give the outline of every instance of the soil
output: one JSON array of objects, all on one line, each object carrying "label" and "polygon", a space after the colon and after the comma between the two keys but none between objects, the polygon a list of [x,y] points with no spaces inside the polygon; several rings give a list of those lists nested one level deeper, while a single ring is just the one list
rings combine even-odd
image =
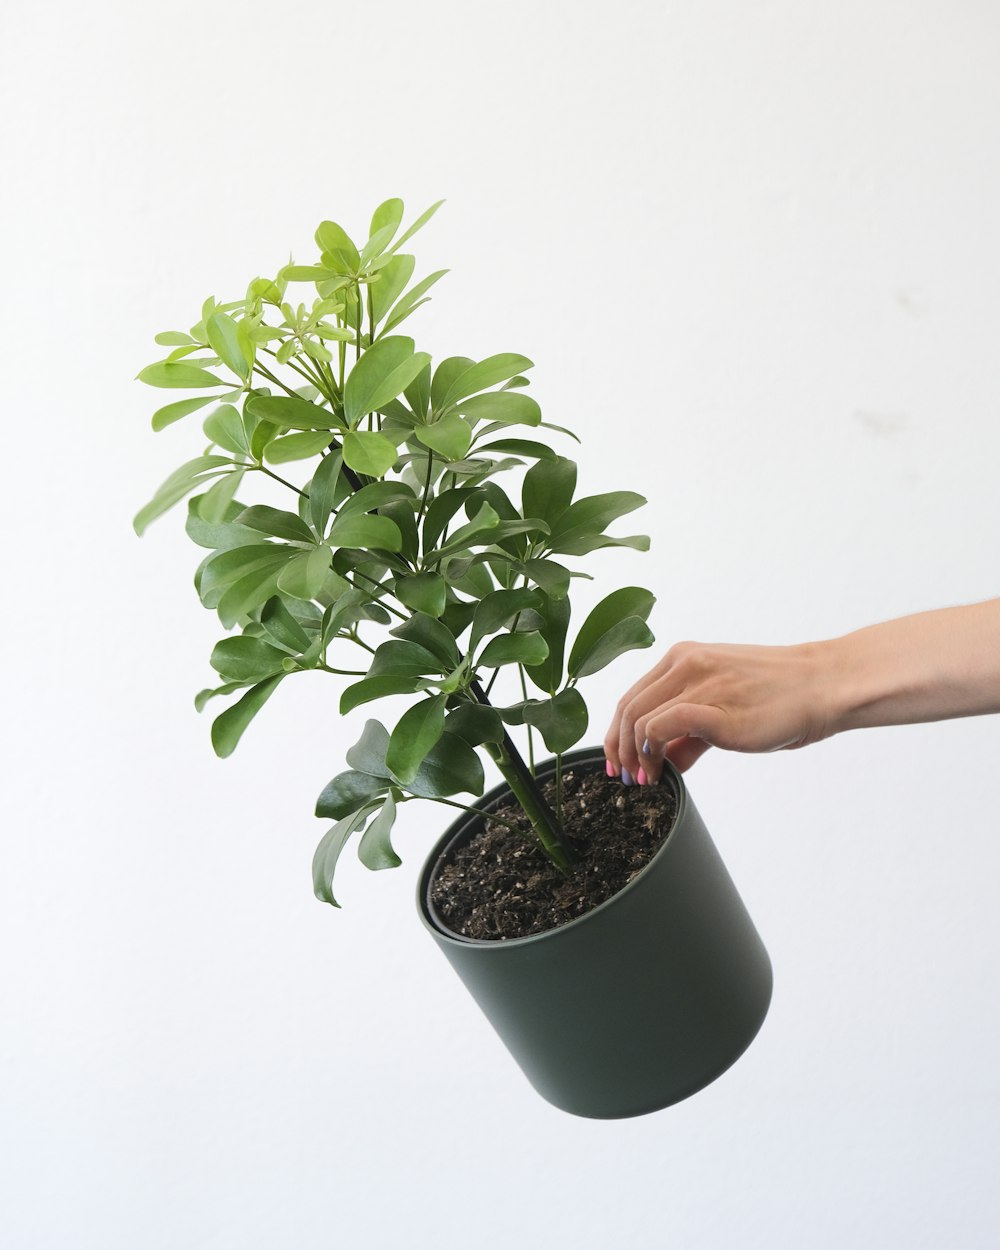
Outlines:
[{"label": "soil", "polygon": [[[579,859],[567,875],[554,866],[537,846],[521,807],[511,798],[491,811],[517,827],[518,832],[489,819],[475,836],[438,867],[431,885],[431,897],[440,919],[453,932],[472,939],[495,940],[522,937],[555,928],[587,913],[617,893],[648,863],[672,827],[678,800],[671,785],[625,787],[620,781],[578,766],[563,770],[563,825],[569,843]],[[555,779],[541,784],[549,804],[555,806]]]}]

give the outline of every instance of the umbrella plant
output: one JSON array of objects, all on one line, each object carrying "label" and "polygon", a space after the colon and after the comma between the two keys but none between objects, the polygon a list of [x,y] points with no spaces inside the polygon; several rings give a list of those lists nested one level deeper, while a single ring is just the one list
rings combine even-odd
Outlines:
[{"label": "umbrella plant", "polygon": [[[202,604],[216,612],[227,632],[210,655],[219,683],[196,696],[199,711],[214,699],[232,699],[211,725],[214,751],[228,757],[257,713],[284,680],[306,670],[335,677],[342,715],[383,698],[406,696],[411,701],[391,731],[372,718],[319,798],[316,813],[335,822],[316,848],[313,881],[318,898],[336,905],[331,883],[337,859],[349,838],[359,834],[358,856],[372,870],[400,864],[389,835],[400,806],[420,798],[470,810],[484,789],[483,756],[493,760],[525,813],[525,824],[546,856],[566,870],[574,857],[562,826],[558,760],[587,732],[588,710],[578,684],[622,653],[654,641],[646,623],[654,596],[638,586],[614,590],[588,614],[570,641],[571,585],[584,572],[567,563],[605,546],[649,547],[646,536],[610,537],[608,525],[646,502],[630,490],[576,497],[577,465],[541,439],[540,430],[576,437],[543,419],[538,403],[525,392],[531,361],[515,353],[433,360],[401,329],[445,270],[411,281],[416,261],[402,248],[439,208],[440,200],[400,233],[404,203],[395,198],[378,205],[361,247],[332,220],[317,227],[317,260],[250,281],[244,298],[220,303],[210,296],[191,330],[157,334],[169,354],[137,375],[150,386],[189,393],[153,413],[154,431],[199,413],[206,449],[172,473],[134,520],[136,532],[187,497],[187,535],[206,552],[193,579]],[[554,800],[548,802],[535,780],[535,733],[558,761]],[[287,508],[251,500],[266,479],[287,493]]]}]

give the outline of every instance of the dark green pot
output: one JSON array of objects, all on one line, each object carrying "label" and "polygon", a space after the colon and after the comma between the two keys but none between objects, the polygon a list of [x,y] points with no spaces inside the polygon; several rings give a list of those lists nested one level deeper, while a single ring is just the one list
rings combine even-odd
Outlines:
[{"label": "dark green pot", "polygon": [[[418,900],[422,920],[536,1090],[555,1106],[574,1114],[596,1118],[623,1118],[661,1109],[694,1094],[728,1069],[751,1043],[764,1020],[771,998],[772,976],[769,957],[679,774],[667,765],[661,783],[673,786],[680,802],[672,830],[652,860],[622,891],[589,913],[559,928],[524,938],[490,941],[470,940],[448,930],[436,915],[428,893],[437,864],[477,831],[481,818],[470,814],[454,822],[432,852],[420,877]],[[587,749],[565,754],[564,765],[604,772],[603,751]],[[503,784],[483,797],[483,808],[510,796]],[[555,771],[552,760],[536,771],[541,780]]]}]

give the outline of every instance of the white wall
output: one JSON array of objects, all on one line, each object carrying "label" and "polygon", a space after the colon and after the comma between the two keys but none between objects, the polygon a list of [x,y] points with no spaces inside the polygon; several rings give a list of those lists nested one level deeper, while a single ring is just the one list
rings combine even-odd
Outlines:
[{"label": "white wall", "polygon": [[[155,355],[154,332],[193,321],[204,296],[240,294],[248,278],[308,252],[314,224],[329,215],[360,231],[378,200],[399,193],[413,214],[443,195],[448,202],[418,240],[418,272],[453,269],[412,326],[435,355],[525,351],[547,416],[581,430],[584,486],[642,489],[654,552],[602,558],[593,596],[634,580],[656,588],[658,646],[679,639],[778,642],[825,636],[908,611],[997,595],[1000,542],[1000,17],[987,0],[557,4],[362,4],[20,4],[6,9],[2,44],[5,594],[3,757],[8,765],[0,890],[1,1242],[15,1250],[309,1250],[320,1246],[632,1247],[992,1247],[996,1238],[998,952],[996,718],[862,734],[767,758],[707,755],[690,785],[773,956],[777,986],[770,1018],[750,1053],[718,1083],[677,1108],[631,1123],[584,1123],[550,1109],[530,1091],[417,923],[411,891],[439,819],[410,813],[397,838],[406,866],[378,878],[345,864],[340,914],[311,898],[312,803],[362,721],[339,722],[332,683],[287,682],[233,759],[218,763],[191,705],[219,631],[188,585],[197,558],[174,515],[135,540],[129,517],[169,470],[201,445],[195,425],[149,433],[156,394],[130,380]],[[618,694],[651,660],[639,653],[591,683],[596,742]]]}]

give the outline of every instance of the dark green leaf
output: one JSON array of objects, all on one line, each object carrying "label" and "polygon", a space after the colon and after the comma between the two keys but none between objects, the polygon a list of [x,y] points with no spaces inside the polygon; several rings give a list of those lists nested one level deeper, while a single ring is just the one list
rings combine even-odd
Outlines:
[{"label": "dark green leaf", "polygon": [[447,587],[443,578],[438,574],[428,572],[396,579],[394,590],[395,595],[405,606],[434,618],[439,618],[445,609]]},{"label": "dark green leaf", "polygon": [[423,523],[423,550],[426,555],[432,550],[447,526],[466,501],[478,493],[472,488],[455,488],[437,496],[430,505],[425,515]]},{"label": "dark green leaf", "polygon": [[643,620],[637,616],[629,616],[615,624],[597,640],[589,650],[578,659],[574,676],[583,677],[598,671],[620,655],[630,650],[649,647],[654,641],[654,637]]},{"label": "dark green leaf", "polygon": [[556,459],[556,453],[547,445],[532,440],[510,439],[503,439],[478,447],[477,451],[483,453],[494,451],[513,455],[530,457],[539,460],[552,460]]},{"label": "dark green leaf", "polygon": [[381,644],[376,651],[369,669],[369,676],[407,676],[420,677],[443,673],[447,667],[433,654],[424,647],[414,642],[406,640],[392,640]]},{"label": "dark green leaf", "polygon": [[346,817],[333,826],[321,840],[314,855],[312,869],[314,891],[317,898],[334,906],[340,907],[332,892],[332,882],[337,862],[346,843],[356,830],[361,827],[374,809],[374,804],[362,808]]},{"label": "dark green leaf", "polygon": [[339,451],[327,455],[316,470],[309,486],[309,505],[310,519],[318,534],[324,535],[329,516],[337,501],[338,495],[338,488],[342,483],[341,477],[342,457]]},{"label": "dark green leaf", "polygon": [[391,632],[394,636],[419,645],[438,658],[446,672],[458,664],[461,657],[454,637],[446,625],[431,616],[418,611],[413,616],[393,628]]},{"label": "dark green leaf", "polygon": [[516,569],[538,585],[550,598],[557,599],[564,598],[568,593],[571,576],[570,571],[560,563],[550,560],[530,559],[516,565]]},{"label": "dark green leaf", "polygon": [[641,551],[648,551],[650,546],[649,536],[641,535],[626,536],[618,538],[605,535],[591,535],[571,540],[561,540],[558,549],[558,553],[579,556],[585,555],[596,549],[607,548],[630,548]]},{"label": "dark green leaf", "polygon": [[278,576],[277,588],[296,599],[311,600],[318,598],[322,593],[331,572],[331,549],[324,545],[320,545],[293,557]]},{"label": "dark green leaf", "polygon": [[390,836],[396,813],[396,804],[391,792],[386,798],[380,811],[368,826],[358,845],[358,856],[364,866],[372,871],[398,867],[402,862],[392,847]]},{"label": "dark green leaf", "polygon": [[444,416],[432,424],[416,428],[415,434],[419,441],[441,455],[448,461],[460,460],[468,452],[472,439],[472,432],[467,422],[455,413]]},{"label": "dark green leaf", "polygon": [[420,764],[440,737],[444,730],[446,695],[440,694],[422,700],[404,713],[391,736],[386,758],[386,766],[402,783],[409,783],[414,779]]},{"label": "dark green leaf", "polygon": [[215,719],[212,726],[211,735],[213,747],[217,755],[223,758],[231,755],[248,725],[279,684],[284,675],[279,674],[270,677],[254,686],[236,703]]},{"label": "dark green leaf", "polygon": [[278,591],[278,582],[281,566],[271,563],[264,567],[252,570],[228,587],[222,595],[217,604],[217,612],[224,626],[230,628],[265,602]]},{"label": "dark green leaf", "polygon": [[387,779],[352,770],[340,773],[331,780],[322,791],[316,803],[315,814],[321,818],[340,820],[386,793],[388,789]]},{"label": "dark green leaf", "polygon": [[238,469],[217,479],[209,490],[203,495],[199,497],[201,501],[199,512],[206,522],[219,523],[227,513],[234,496],[244,478],[244,469]]},{"label": "dark green leaf", "polygon": [[212,667],[224,678],[231,681],[248,682],[259,682],[264,678],[282,670],[282,662],[287,655],[259,637],[242,636],[223,639],[214,647],[210,660]]},{"label": "dark green leaf", "polygon": [[571,678],[583,674],[579,670],[595,646],[612,627],[629,617],[636,617],[646,621],[655,602],[655,595],[641,587],[625,587],[610,594],[600,601],[588,615],[581,628],[571,649],[567,668]]},{"label": "dark green leaf", "polygon": [[368,720],[365,725],[361,738],[346,753],[346,761],[352,769],[377,777],[388,778],[389,774],[385,764],[385,759],[389,741],[389,733],[381,723],[375,720]]},{"label": "dark green leaf", "polygon": [[498,667],[505,664],[512,663],[536,666],[542,663],[548,656],[548,646],[540,633],[536,631],[527,631],[500,635],[493,638],[482,651],[476,663],[486,667]]},{"label": "dark green leaf", "polygon": [[458,735],[445,732],[420,766],[415,777],[406,787],[411,794],[421,797],[443,797],[462,792],[481,795],[484,787],[484,777],[482,763],[476,751]]},{"label": "dark green leaf", "polygon": [[475,649],[481,639],[504,628],[516,614],[527,608],[534,607],[538,598],[537,593],[526,588],[511,590],[500,590],[487,594],[479,603],[476,609],[469,644],[470,651]]},{"label": "dark green leaf", "polygon": [[380,698],[403,694],[412,694],[417,692],[420,678],[412,676],[377,676],[363,679],[346,688],[341,697],[339,708],[341,715],[346,715],[357,707]]},{"label": "dark green leaf", "polygon": [[450,712],[445,723],[445,728],[448,733],[458,735],[472,747],[489,742],[499,742],[503,740],[504,732],[503,723],[499,713],[495,708],[476,703],[464,703]]},{"label": "dark green leaf", "polygon": [[[621,491],[601,494],[583,498],[570,505],[552,526],[553,550],[562,550],[561,544],[573,539],[601,534],[612,521],[646,504],[645,498],[635,492]],[[542,462],[529,472],[549,467]]]},{"label": "dark green leaf", "polygon": [[224,696],[246,687],[247,683],[241,682],[228,682],[216,688],[202,689],[195,697],[194,702],[196,711],[201,713],[213,697]]},{"label": "dark green leaf", "polygon": [[348,548],[357,547],[378,549],[388,551],[400,551],[402,540],[398,526],[390,518],[374,514],[355,514],[344,516],[338,515],[331,528],[328,539],[331,546]]},{"label": "dark green leaf", "polygon": [[541,461],[531,468],[525,475],[522,487],[522,505],[525,516],[537,516],[549,522],[554,528],[570,506],[576,484],[577,467],[573,461],[562,457],[558,457],[550,461]]},{"label": "dark green leaf", "polygon": [[308,526],[295,514],[263,505],[255,505],[245,509],[236,519],[237,524],[277,537],[300,542],[314,543],[314,537]]},{"label": "dark green leaf", "polygon": [[566,635],[570,618],[570,603],[568,598],[553,599],[543,594],[539,596],[536,609],[543,622],[539,628],[549,648],[548,657],[539,665],[526,667],[527,674],[534,684],[550,695],[555,693],[562,682]]},{"label": "dark green leaf", "polygon": [[580,693],[575,688],[567,688],[552,699],[540,702],[529,702],[524,709],[524,722],[539,730],[548,750],[556,754],[561,754],[575,745],[585,735],[588,725],[588,710]]},{"label": "dark green leaf", "polygon": [[310,647],[310,639],[300,623],[287,607],[279,596],[274,596],[264,605],[260,618],[262,626],[275,641],[296,655],[301,654]]}]

